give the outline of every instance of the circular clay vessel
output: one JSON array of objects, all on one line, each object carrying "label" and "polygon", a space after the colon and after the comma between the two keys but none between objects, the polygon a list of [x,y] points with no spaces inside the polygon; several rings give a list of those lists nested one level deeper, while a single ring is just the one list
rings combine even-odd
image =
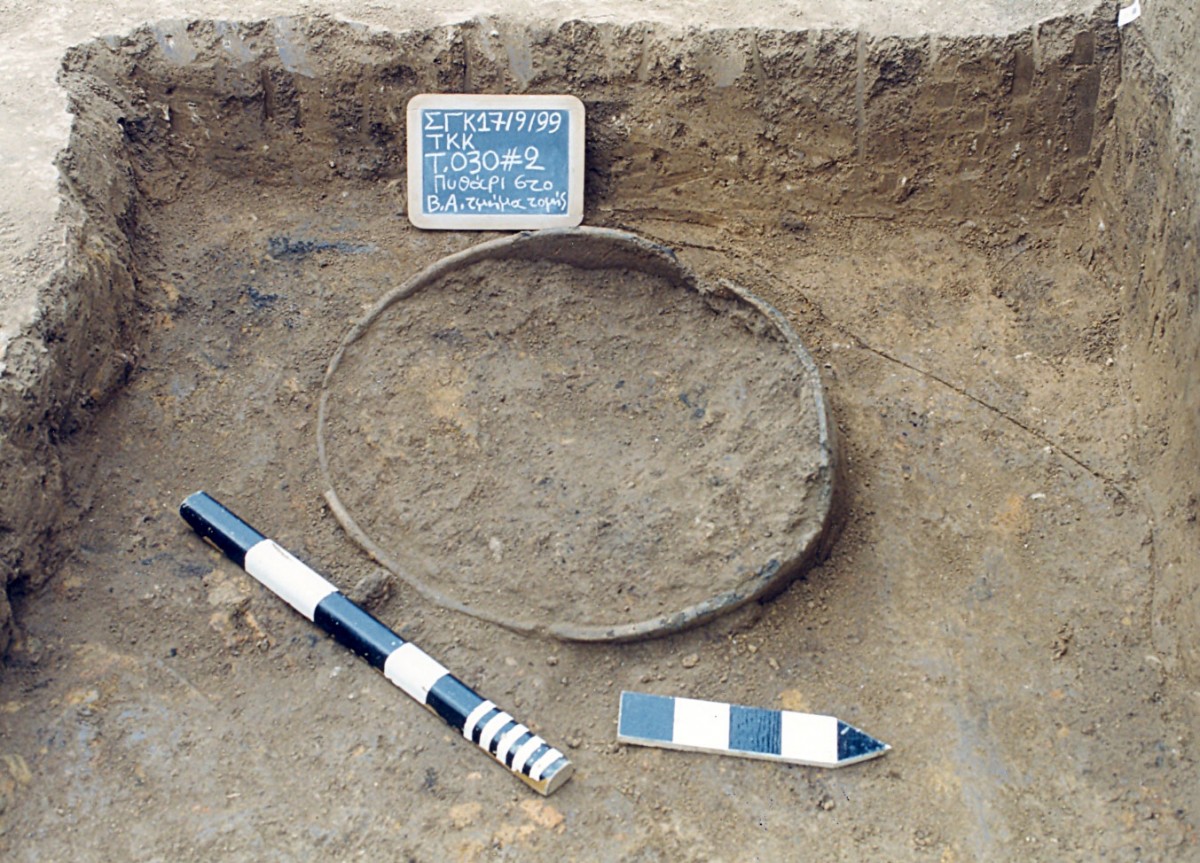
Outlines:
[{"label": "circular clay vessel", "polygon": [[781,590],[825,550],[833,521],[836,472],[833,432],[816,366],[784,318],[768,304],[729,282],[707,283],[677,261],[673,251],[632,235],[607,229],[580,228],[521,233],[484,243],[439,261],[386,295],[349,331],[329,364],[320,403],[317,444],[330,507],[344,528],[366,552],[434,603],[519,631],[583,641],[629,640],[677,631]]}]

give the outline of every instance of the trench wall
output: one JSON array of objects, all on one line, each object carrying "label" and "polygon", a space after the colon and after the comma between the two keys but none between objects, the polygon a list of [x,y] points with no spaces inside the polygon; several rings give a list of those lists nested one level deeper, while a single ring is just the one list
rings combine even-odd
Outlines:
[{"label": "trench wall", "polygon": [[[147,28],[118,43],[95,42],[74,52],[67,66],[124,88],[135,111],[123,121],[136,166],[172,162],[193,175],[200,166],[262,182],[328,182],[338,179],[404,179],[404,103],[418,91],[569,92],[581,96],[588,108],[588,203],[591,217],[650,196],[663,209],[685,209],[689,184],[728,187],[731,208],[768,215],[782,208],[928,213],[951,218],[1023,219],[1064,202],[1079,203],[1102,153],[1116,85],[1118,40],[1110,21],[1074,18],[1053,19],[1005,37],[879,37],[839,30],[681,30],[646,24],[612,25],[573,21],[554,26],[491,23],[388,34],[317,18],[237,25],[217,21]],[[164,190],[141,189],[151,199]]]},{"label": "trench wall", "polygon": [[1156,649],[1170,672],[1194,685],[1200,677],[1200,493],[1200,165],[1196,150],[1200,112],[1200,70],[1195,61],[1195,46],[1200,35],[1200,1],[1147,4],[1145,16],[1125,33],[1121,82],[1113,132],[1094,191],[1094,224],[1097,248],[1106,249],[1109,277],[1119,286],[1124,302],[1123,324],[1133,396],[1137,409],[1138,476],[1151,513],[1156,577],[1152,616]]},{"label": "trench wall", "polygon": [[87,502],[71,496],[59,446],[86,428],[90,416],[126,381],[136,364],[136,277],[131,243],[136,190],[119,127],[121,96],[98,81],[88,81],[70,92],[72,109],[85,102],[98,117],[86,141],[75,135],[73,146],[60,157],[60,207],[63,259],[39,293],[36,320],[9,344],[0,364],[0,588],[0,657],[8,647],[13,629],[9,593],[37,587],[47,579],[66,551],[56,537]]}]

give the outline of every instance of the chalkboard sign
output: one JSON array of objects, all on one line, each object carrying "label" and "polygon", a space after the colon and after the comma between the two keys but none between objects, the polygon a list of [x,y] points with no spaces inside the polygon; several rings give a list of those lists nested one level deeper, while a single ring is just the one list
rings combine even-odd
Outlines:
[{"label": "chalkboard sign", "polygon": [[584,105],[574,96],[423,94],[409,100],[407,111],[408,218],[418,228],[462,230],[466,229],[515,230],[580,225],[583,215]]}]

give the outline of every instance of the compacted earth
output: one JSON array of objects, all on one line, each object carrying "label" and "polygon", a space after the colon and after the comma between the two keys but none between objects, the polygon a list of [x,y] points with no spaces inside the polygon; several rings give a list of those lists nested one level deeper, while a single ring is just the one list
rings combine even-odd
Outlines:
[{"label": "compacted earth", "polygon": [[[645,316],[684,317],[677,296],[641,282],[629,309],[578,310],[576,275],[548,266],[521,274],[487,264],[421,298],[420,321],[392,320],[327,382],[328,363],[354,323],[411,275],[492,235],[417,231],[406,221],[402,182],[318,162],[289,178],[183,162],[192,139],[164,160],[138,153],[139,210],[132,241],[138,304],[128,312],[127,381],[87,431],[64,442],[70,502],[56,539],[70,554],[46,587],[14,599],[19,628],[0,689],[0,854],[7,860],[578,860],[1187,860],[1196,846],[1195,749],[1150,638],[1155,550],[1150,513],[1134,465],[1136,393],[1119,324],[1121,293],[1079,201],[1013,216],[995,196],[973,218],[899,209],[761,206],[753,190],[735,195],[716,169],[666,177],[635,157],[588,206],[587,224],[626,230],[669,248],[702,277],[740,284],[781,311],[813,356],[824,386],[840,459],[836,534],[826,556],[779,595],[686,631],[644,642],[583,644],[507,628],[433,603],[348,536],[326,499],[329,475],[375,537],[415,533],[391,551],[445,563],[443,588],[543,624],[600,606],[633,615],[702,588],[685,552],[768,549],[777,509],[788,512],[807,439],[785,423],[728,441],[724,472],[689,492],[686,453],[713,443],[737,402],[738,363],[688,361],[728,336],[717,316],[670,345],[673,367],[639,366],[640,343],[610,381],[606,351],[648,327]],[[176,514],[181,499],[204,488],[570,756],[577,772],[553,797],[540,798],[197,538]],[[614,734],[622,689],[836,715],[893,746],[884,757],[836,771],[620,745]],[[571,451],[581,421],[572,398],[599,416],[658,398],[678,423],[661,434],[645,424],[607,450]],[[554,389],[535,381],[517,347],[471,348],[519,329],[534,313],[565,332]],[[622,492],[662,467],[676,470],[678,483],[651,487],[704,509],[678,524],[640,498],[654,537],[619,519]],[[509,517],[553,497],[618,515],[521,534]],[[631,550],[667,535],[685,550],[637,573],[623,556],[621,536]],[[580,482],[629,462],[635,478],[595,499]],[[330,392],[329,471],[318,456],[318,406]],[[539,602],[515,603],[523,578],[547,586]],[[503,298],[494,318],[469,319],[464,307]],[[521,397],[558,392],[522,421]],[[733,513],[743,496],[767,508]],[[527,439],[549,449],[542,467]],[[420,351],[405,338],[424,326]]]},{"label": "compacted earth", "polygon": [[[4,749],[17,777],[6,789],[3,842],[14,859],[205,859],[224,852],[255,859],[299,859],[315,846],[337,859],[384,852],[416,859],[551,859],[787,859],[798,844],[833,857],[860,849],[884,858],[976,859],[1000,848],[1027,847],[1029,859],[1135,859],[1192,841],[1178,781],[1184,755],[1159,690],[1162,669],[1144,639],[1152,547],[1135,479],[1124,472],[1130,408],[1106,285],[1052,236],[828,217],[789,230],[750,222],[702,226],[628,213],[617,224],[676,247],[682,259],[740,281],[779,306],[817,357],[840,434],[845,499],[841,533],[828,559],[775,600],[683,634],[645,643],[583,646],[523,636],[432,605],[363,555],[326,508],[315,440],[316,408],[328,359],[351,324],[400,280],[479,236],[415,232],[380,188],[362,184],[335,195],[215,187],[156,212],[156,256],[146,262],[148,328],[135,375],[74,453],[79,524],[64,537],[76,550],[48,592],[19,610],[24,630],[7,673]],[[176,513],[184,495],[205,488],[310,563],[473,685],[568,750],[579,772],[554,798],[539,799],[192,535]],[[892,744],[891,754],[838,772],[616,745],[616,698],[624,688],[834,714]]]}]

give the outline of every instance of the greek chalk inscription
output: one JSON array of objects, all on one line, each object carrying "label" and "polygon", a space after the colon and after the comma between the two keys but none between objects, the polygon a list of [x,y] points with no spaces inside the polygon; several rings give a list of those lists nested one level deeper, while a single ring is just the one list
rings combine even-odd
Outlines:
[{"label": "greek chalk inscription", "polygon": [[509,228],[513,229],[578,225],[583,219],[583,105],[571,96],[473,96],[456,94],[416,96],[409,104],[409,217],[416,227],[459,229]]}]

